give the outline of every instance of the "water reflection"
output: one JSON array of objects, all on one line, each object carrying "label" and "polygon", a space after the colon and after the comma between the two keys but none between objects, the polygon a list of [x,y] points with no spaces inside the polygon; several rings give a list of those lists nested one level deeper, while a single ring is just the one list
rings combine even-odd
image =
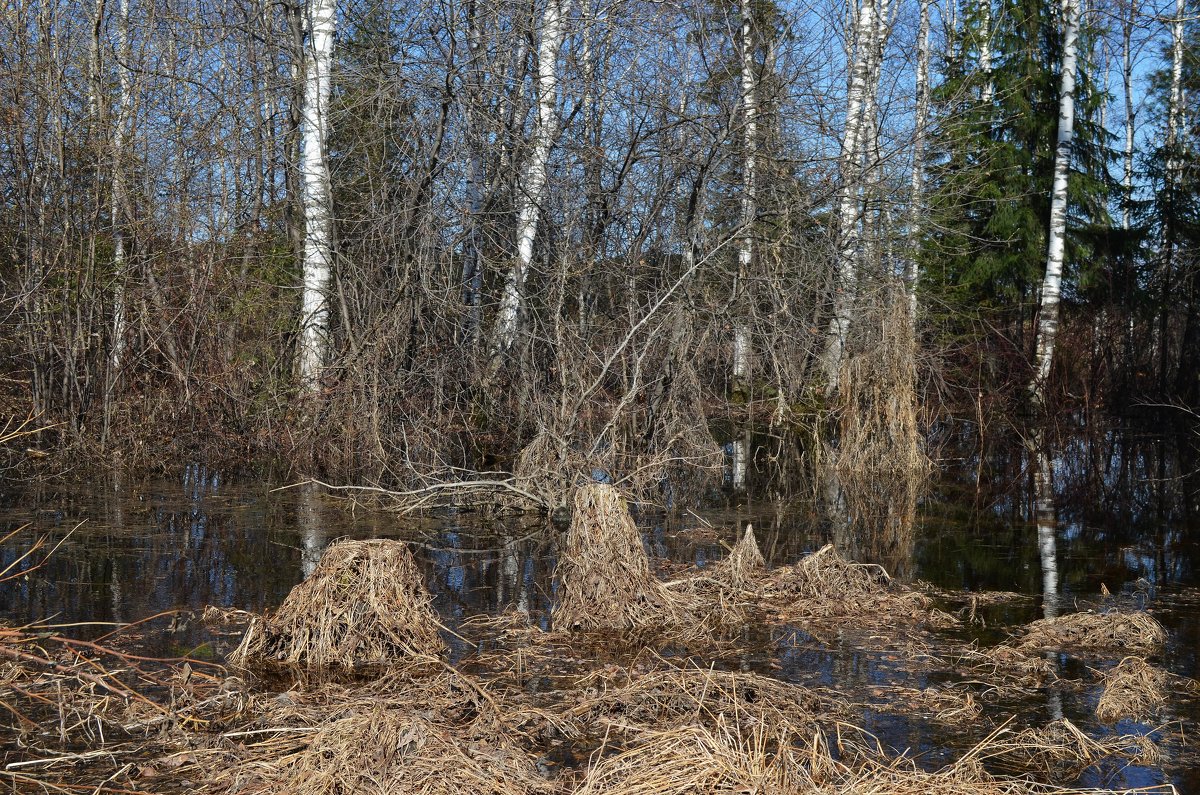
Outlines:
[{"label": "water reflection", "polygon": [[1034,464],[1033,469],[1035,510],[1042,578],[1043,616],[1047,618],[1057,617],[1059,613],[1059,592],[1057,534],[1057,514],[1055,503],[1053,462],[1045,447],[1040,433],[1032,444],[1031,457]]},{"label": "water reflection", "polygon": [[[641,515],[647,550],[655,556],[703,566],[722,557],[746,522],[753,522],[763,553],[773,565],[784,565],[830,541],[850,558],[882,564],[898,578],[924,579],[944,588],[1017,591],[1043,598],[1005,605],[988,614],[990,630],[1056,615],[1080,596],[1095,597],[1103,581],[1111,590],[1146,592],[1174,636],[1168,663],[1178,673],[1196,675],[1200,604],[1164,611],[1162,598],[1197,583],[1197,481],[1184,476],[1198,459],[1186,439],[1110,433],[1043,441],[1031,450],[1019,438],[991,435],[987,450],[978,451],[979,433],[967,431],[961,450],[945,440],[942,458],[952,460],[919,504],[911,484],[854,477],[830,468],[815,485],[810,479],[784,488],[761,450],[758,467],[749,467],[751,450],[744,435],[734,441],[744,444],[747,497],[737,509],[674,516]],[[188,467],[178,481],[116,482],[29,491],[0,510],[0,532],[33,520],[36,530],[59,538],[80,520],[88,520],[39,575],[0,587],[0,619],[15,622],[54,617],[56,621],[127,621],[164,610],[213,604],[259,611],[276,605],[311,568],[333,537],[388,537],[409,541],[447,627],[475,614],[515,609],[544,624],[554,593],[554,557],[562,535],[538,516],[487,520],[468,512],[451,512],[420,521],[383,513],[350,512],[315,488],[271,492],[266,483],[227,481],[202,467]],[[794,629],[765,638],[763,648],[729,662],[811,684],[927,686],[927,675],[906,670],[888,655]],[[919,717],[872,717],[889,743],[928,749],[955,740]],[[1038,717],[1065,715],[1080,725],[1095,725],[1087,695],[1054,691],[1036,695]],[[154,630],[144,646],[153,654],[187,650],[210,638],[194,622],[188,629]],[[30,532],[0,548],[0,567],[17,557],[35,538]]]}]

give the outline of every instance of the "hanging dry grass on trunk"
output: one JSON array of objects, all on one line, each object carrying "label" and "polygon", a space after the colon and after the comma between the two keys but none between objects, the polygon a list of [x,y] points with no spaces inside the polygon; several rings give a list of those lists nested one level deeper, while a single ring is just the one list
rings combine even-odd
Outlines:
[{"label": "hanging dry grass on trunk", "polygon": [[614,487],[604,484],[589,484],[576,491],[572,523],[557,567],[561,596],[552,613],[555,629],[577,631],[608,629],[628,630],[652,627],[690,628],[697,632],[710,621],[695,595],[674,592],[663,585],[652,573],[648,556],[625,500]]},{"label": "hanging dry grass on trunk", "polygon": [[240,668],[271,667],[326,672],[352,672],[376,667],[436,659],[446,650],[424,581],[406,544],[391,540],[340,541],[330,545],[309,578],[295,586],[275,613],[253,622],[229,661]]},{"label": "hanging dry grass on trunk", "polygon": [[1116,649],[1136,653],[1152,653],[1160,649],[1167,639],[1166,631],[1157,620],[1145,613],[1120,613],[1116,612],[1098,613],[1087,612],[1070,614],[1058,617],[1038,620],[1026,627],[1018,645],[1022,648],[1051,649],[1064,649],[1079,651]]},{"label": "hanging dry grass on trunk", "polygon": [[932,466],[922,447],[924,438],[919,427],[917,409],[916,337],[912,327],[908,299],[903,289],[884,287],[879,306],[869,312],[861,325],[862,338],[856,341],[857,352],[843,359],[835,408],[838,424],[837,447],[826,451],[848,491],[874,489],[884,482],[892,489],[903,486],[903,502],[913,502]]},{"label": "hanging dry grass on trunk", "polygon": [[1098,702],[1096,710],[1097,716],[1106,723],[1113,723],[1123,718],[1143,720],[1153,717],[1166,702],[1167,672],[1148,663],[1142,657],[1126,657],[1115,667],[1104,674],[1104,691]]}]

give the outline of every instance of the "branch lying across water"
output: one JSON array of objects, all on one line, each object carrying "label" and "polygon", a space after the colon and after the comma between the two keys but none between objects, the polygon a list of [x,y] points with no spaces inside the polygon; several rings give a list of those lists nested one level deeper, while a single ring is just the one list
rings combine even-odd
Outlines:
[{"label": "branch lying across water", "polygon": [[454,505],[457,499],[469,495],[476,499],[491,494],[506,493],[516,495],[529,502],[533,507],[548,511],[552,507],[542,498],[521,487],[512,479],[480,479],[465,481],[445,481],[405,491],[397,491],[374,486],[329,484],[313,478],[272,490],[279,491],[310,485],[317,485],[333,492],[353,492],[373,494],[395,502],[395,509],[402,513],[410,513],[417,510]]}]

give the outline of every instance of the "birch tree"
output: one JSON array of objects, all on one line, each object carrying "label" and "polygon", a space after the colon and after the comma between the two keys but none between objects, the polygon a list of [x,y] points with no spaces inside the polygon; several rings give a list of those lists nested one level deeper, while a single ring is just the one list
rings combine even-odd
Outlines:
[{"label": "birch tree", "polygon": [[328,356],[329,294],[332,272],[334,225],[330,176],[326,144],[329,133],[328,113],[333,46],[336,27],[336,0],[309,0],[306,8],[308,39],[303,55],[304,81],[305,86],[301,124],[302,152],[302,197],[305,221],[304,233],[301,335],[298,362],[298,375],[303,384],[314,389]]},{"label": "birch tree", "polygon": [[1075,91],[1080,15],[1080,0],[1062,0],[1063,34],[1059,112],[1052,191],[1047,261],[1041,292],[1041,304],[1036,343],[1036,365],[1031,391],[1036,403],[1045,405],[1047,379],[1051,367],[1058,328],[1068,202],[1067,190],[1075,116]]},{"label": "birch tree", "polygon": [[[741,0],[741,73],[740,80],[744,154],[742,177],[741,216],[742,232],[739,248],[735,295],[744,289],[753,258],[754,242],[754,223],[757,212],[756,179],[758,101],[753,56],[752,0]],[[748,377],[751,342],[749,325],[742,311],[738,311],[734,324],[733,357],[733,379],[738,388],[744,386]]]},{"label": "birch tree", "polygon": [[833,315],[829,324],[823,359],[823,365],[828,391],[837,392],[840,367],[849,331],[858,274],[858,257],[861,241],[860,225],[862,217],[860,194],[862,186],[862,162],[869,108],[873,104],[876,87],[871,81],[873,51],[883,23],[878,12],[877,0],[861,0],[854,28],[854,47],[840,160],[842,181],[836,213],[839,242],[833,290]]},{"label": "birch tree", "polygon": [[[126,157],[127,140],[131,103],[131,75],[129,31],[129,0],[120,0],[118,7],[116,39],[118,82],[118,93],[112,140],[112,179],[111,202],[114,283],[113,294],[113,334],[110,363],[114,380],[121,370],[127,332],[126,303],[126,286],[128,279],[126,256],[125,210],[128,203],[126,188],[124,161]],[[97,6],[98,19],[102,13],[103,4]]]},{"label": "birch tree", "polygon": [[920,242],[924,209],[924,190],[925,152],[930,106],[929,72],[930,60],[929,36],[930,30],[930,0],[918,0],[919,6],[918,32],[916,45],[917,57],[915,76],[915,90],[916,94],[915,121],[912,148],[912,166],[910,199],[909,252],[906,263],[905,279],[909,295],[910,319],[915,323],[918,307],[916,290],[918,278],[918,265],[916,253]]},{"label": "birch tree", "polygon": [[541,209],[546,197],[548,159],[557,133],[556,107],[557,103],[558,57],[564,35],[563,0],[548,0],[543,16],[539,39],[537,72],[535,81],[537,108],[530,153],[519,177],[517,187],[516,258],[506,280],[496,320],[489,367],[489,379],[497,371],[502,359],[515,343],[520,312],[524,301],[525,282],[533,261],[534,244],[537,233]]}]

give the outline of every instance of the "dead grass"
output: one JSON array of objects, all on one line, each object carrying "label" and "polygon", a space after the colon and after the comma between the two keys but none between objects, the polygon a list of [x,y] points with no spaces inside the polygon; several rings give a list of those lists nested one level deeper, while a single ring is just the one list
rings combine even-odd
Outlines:
[{"label": "dead grass", "polygon": [[1098,702],[1096,710],[1097,716],[1106,723],[1113,723],[1122,718],[1144,720],[1153,717],[1166,702],[1166,693],[1168,682],[1168,672],[1150,664],[1141,657],[1132,656],[1124,659],[1115,667],[1104,674],[1104,691]]},{"label": "dead grass", "polygon": [[1151,737],[1137,735],[1124,735],[1095,738],[1090,737],[1068,720],[1060,719],[1041,727],[1032,727],[1015,732],[999,731],[993,738],[981,758],[991,761],[998,769],[1014,773],[1031,773],[1050,781],[1062,782],[1075,780],[1083,770],[1105,759],[1118,759],[1140,765],[1153,765],[1161,759],[1161,753]]},{"label": "dead grass", "polygon": [[1036,688],[1056,679],[1055,666],[1046,658],[1006,644],[991,647],[962,649],[957,655],[951,655],[947,666],[988,684],[994,689],[1001,691]]},{"label": "dead grass", "polygon": [[970,690],[960,687],[939,687],[933,686],[922,689],[893,685],[872,688],[873,701],[868,705],[874,711],[886,714],[914,715],[925,716],[934,721],[945,724],[961,724],[976,721],[982,716],[982,707]]},{"label": "dead grass", "polygon": [[1160,649],[1167,639],[1166,631],[1158,621],[1144,612],[1132,613],[1107,612],[1103,613],[1085,612],[1038,620],[1026,627],[1017,646],[1023,649],[1062,649],[1074,651],[1103,651],[1120,650],[1132,653],[1152,653]]},{"label": "dead grass", "polygon": [[580,681],[577,686],[584,689],[585,697],[567,713],[582,729],[602,723],[608,727],[605,731],[653,728],[658,729],[698,723],[713,728],[723,723],[745,736],[756,733],[777,737],[794,736],[797,732],[808,734],[823,725],[829,725],[849,718],[848,705],[838,697],[755,673],[724,671],[690,665],[676,666],[659,659],[657,665],[649,671],[600,671]]},{"label": "dead grass", "polygon": [[254,620],[229,661],[239,668],[300,670],[318,673],[359,672],[373,667],[434,661],[447,650],[439,634],[439,625],[421,575],[407,546],[395,540],[337,541],[327,549],[310,577],[293,588],[276,613]]},{"label": "dead grass", "polygon": [[787,754],[781,755],[772,749],[778,746],[762,733],[744,736],[723,725],[713,729],[691,726],[643,732],[625,751],[600,761],[590,769],[575,795],[692,795],[698,793],[755,793],[759,795],[788,795],[800,791],[806,779]]},{"label": "dead grass", "polygon": [[848,620],[861,625],[891,625],[923,623],[935,628],[955,626],[959,623],[953,616],[931,607],[930,600],[923,594],[895,583],[885,570],[878,565],[858,563],[844,559],[832,545],[827,545],[792,566],[779,568],[770,573],[764,588],[765,598],[785,620],[810,619],[831,619]]},{"label": "dead grass", "polygon": [[732,605],[720,601],[715,604],[690,589],[669,589],[651,572],[650,561],[625,500],[614,487],[604,484],[589,484],[576,491],[572,521],[565,547],[558,560],[560,595],[552,614],[554,629],[563,631],[630,630],[668,628],[681,639],[709,634],[718,625],[737,618],[731,614]]}]

